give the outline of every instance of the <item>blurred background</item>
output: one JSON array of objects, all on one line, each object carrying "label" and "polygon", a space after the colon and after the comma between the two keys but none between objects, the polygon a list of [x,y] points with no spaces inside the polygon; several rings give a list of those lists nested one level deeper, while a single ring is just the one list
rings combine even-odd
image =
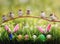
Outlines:
[{"label": "blurred background", "polygon": [[[0,0],[0,20],[3,14],[4,15],[8,15],[9,12],[12,11],[14,12],[15,16],[18,14],[18,10],[21,9],[22,9],[22,10],[24,13],[25,14],[26,9],[31,9],[32,13],[31,15],[35,15],[33,16],[38,15],[39,15],[42,10],[46,12],[46,13],[48,17],[50,13],[55,13],[55,14],[59,19],[60,13],[60,0]],[[0,21],[1,23],[1,19]]]},{"label": "blurred background", "polygon": [[[15,17],[18,16],[18,10],[21,9],[22,9],[24,15],[26,15],[26,10],[29,9],[31,10],[31,15],[35,16],[39,16],[41,12],[41,11],[45,11],[46,12],[46,16],[49,16],[51,12],[52,13],[56,13],[55,14],[58,18],[59,20],[60,18],[60,0],[0,0],[0,23],[1,27],[0,25],[0,39],[1,41],[0,42],[3,41],[9,43],[10,42],[9,38],[8,34],[5,29],[5,27],[4,29],[5,25],[8,25],[13,32],[13,30],[15,25],[18,24],[19,24],[20,28],[18,29],[20,29],[17,33],[16,32],[14,36],[15,38],[13,39],[14,41],[16,37],[17,36],[20,34],[24,36],[26,35],[24,34],[28,34],[31,38],[33,34],[34,36],[34,34],[38,36],[38,35],[42,34],[37,30],[36,26],[40,26],[44,27],[45,30],[47,28],[45,27],[49,24],[52,24],[51,30],[50,34],[51,34],[53,39],[51,40],[54,44],[55,41],[58,41],[56,42],[57,44],[60,43],[60,21],[59,23],[55,22],[57,23],[53,22],[51,22],[44,20],[43,20],[39,18],[35,19],[37,18],[20,18],[12,20],[8,22],[1,24],[3,22],[2,21],[2,15],[4,15],[8,16],[9,12],[12,11],[14,13]],[[9,42],[7,42],[8,40]],[[4,35],[4,36],[3,37],[3,35]],[[57,35],[57,36],[56,37],[56,35]],[[49,39],[48,38],[48,40],[49,40]],[[5,41],[5,40],[6,40],[7,41]],[[30,41],[29,40],[29,42],[30,42]]]}]

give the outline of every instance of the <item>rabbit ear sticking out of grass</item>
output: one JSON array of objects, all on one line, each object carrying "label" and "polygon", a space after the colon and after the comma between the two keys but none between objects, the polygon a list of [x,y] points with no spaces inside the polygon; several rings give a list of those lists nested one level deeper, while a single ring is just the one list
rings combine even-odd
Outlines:
[{"label": "rabbit ear sticking out of grass", "polygon": [[9,27],[10,26],[5,25],[5,30],[9,33],[11,33],[11,31]]},{"label": "rabbit ear sticking out of grass", "polygon": [[42,27],[38,26],[37,25],[38,30],[42,33],[44,33],[44,31]]},{"label": "rabbit ear sticking out of grass", "polygon": [[46,26],[46,32],[49,32],[51,28],[51,24],[48,24],[47,28]]},{"label": "rabbit ear sticking out of grass", "polygon": [[14,28],[14,32],[17,32],[19,29],[19,24],[17,24]]},{"label": "rabbit ear sticking out of grass", "polygon": [[37,27],[38,30],[42,33],[49,32],[51,28],[51,24],[47,24],[49,25],[47,26],[45,31],[42,27],[38,26]]},{"label": "rabbit ear sticking out of grass", "polygon": [[19,27],[19,25],[18,23],[15,27],[13,33],[12,33],[9,27],[10,26],[5,25],[5,29],[8,33],[8,35],[11,41],[13,37],[13,34],[14,33],[18,31]]},{"label": "rabbit ear sticking out of grass", "polygon": [[[11,31],[9,27],[10,26],[5,25],[5,30],[9,33],[11,33]],[[17,32],[19,29],[19,24],[18,24],[14,27],[14,31],[12,32]]]}]

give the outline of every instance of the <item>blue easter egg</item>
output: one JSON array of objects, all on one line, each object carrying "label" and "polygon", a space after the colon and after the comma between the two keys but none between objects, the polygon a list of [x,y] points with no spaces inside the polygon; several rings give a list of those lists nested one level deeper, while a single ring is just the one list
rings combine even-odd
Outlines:
[{"label": "blue easter egg", "polygon": [[12,41],[13,35],[14,34],[9,34],[10,41],[11,39]]}]

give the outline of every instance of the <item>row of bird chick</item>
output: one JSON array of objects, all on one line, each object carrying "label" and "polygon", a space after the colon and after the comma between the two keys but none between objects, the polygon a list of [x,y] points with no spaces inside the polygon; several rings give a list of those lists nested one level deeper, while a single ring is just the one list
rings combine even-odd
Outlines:
[{"label": "row of bird chick", "polygon": [[[54,13],[51,13],[49,17],[50,17],[50,20],[56,20],[57,18]],[[41,15],[40,13],[41,18],[47,18],[45,12],[43,11],[41,11]],[[13,12],[10,12],[8,16],[12,19],[13,19],[15,15],[14,14]],[[3,22],[7,21],[8,19],[5,14],[4,16],[3,14],[2,18]],[[23,11],[20,9],[19,8],[18,15],[19,16],[23,16]],[[26,12],[27,15],[30,15],[31,14],[31,10],[29,8]]]},{"label": "row of bird chick", "polygon": [[[10,12],[8,15],[10,19],[13,19],[15,15],[13,12]],[[5,15],[2,16],[2,21],[4,22],[8,20],[7,16]],[[18,11],[18,16],[23,16],[23,12],[20,8]],[[29,15],[30,15],[30,9],[27,9],[26,14]]]},{"label": "row of bird chick", "polygon": [[53,13],[50,14],[49,17],[46,17],[46,13],[43,11],[42,10],[40,15],[42,19],[43,17],[44,19],[47,18],[51,18],[48,20],[54,21],[58,19],[56,15]]}]

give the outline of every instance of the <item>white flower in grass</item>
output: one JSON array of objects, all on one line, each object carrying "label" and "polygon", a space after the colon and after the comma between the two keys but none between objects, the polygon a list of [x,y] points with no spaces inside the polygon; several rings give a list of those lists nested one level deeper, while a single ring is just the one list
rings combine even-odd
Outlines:
[{"label": "white flower in grass", "polygon": [[25,26],[25,28],[28,28],[30,26]]},{"label": "white flower in grass", "polygon": [[45,27],[46,27],[46,25],[42,26]]},{"label": "white flower in grass", "polygon": [[38,37],[35,35],[32,36],[34,40],[35,39]]},{"label": "white flower in grass", "polygon": [[6,23],[1,24],[4,26],[5,24]]},{"label": "white flower in grass", "polygon": [[53,25],[55,24],[53,24],[52,27],[58,27],[58,24]]},{"label": "white flower in grass", "polygon": [[30,30],[33,30],[33,27],[30,27]]},{"label": "white flower in grass", "polygon": [[52,25],[53,28],[55,25]]},{"label": "white flower in grass", "polygon": [[28,22],[24,27],[25,28],[29,28]]},{"label": "white flower in grass", "polygon": [[41,19],[37,22],[40,23],[44,21]]},{"label": "white flower in grass", "polygon": [[55,24],[55,27],[58,27],[58,24]]}]

